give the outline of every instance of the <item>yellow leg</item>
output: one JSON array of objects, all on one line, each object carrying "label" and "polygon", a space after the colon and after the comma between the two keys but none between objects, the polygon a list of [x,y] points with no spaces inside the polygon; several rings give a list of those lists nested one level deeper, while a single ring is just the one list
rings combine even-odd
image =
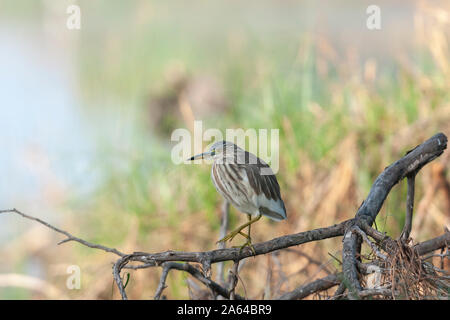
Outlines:
[{"label": "yellow leg", "polygon": [[[252,245],[251,234],[251,222],[248,226],[248,234],[246,234],[241,231],[239,233],[247,239],[245,243],[243,245],[239,246],[232,246],[235,248],[240,248],[240,252],[246,247],[248,246],[250,248],[254,255],[256,255],[256,252],[254,246]],[[251,221],[251,215],[247,214],[249,222]],[[255,222],[258,220],[254,221]]]},{"label": "yellow leg", "polygon": [[[243,236],[247,238],[247,242],[241,247],[241,249],[245,247],[246,246],[250,246],[252,247],[252,251],[254,252],[254,248],[251,244],[251,236],[250,238],[251,225],[256,222],[261,218],[261,214],[251,220],[251,215],[248,215],[248,217],[249,221],[246,223],[240,226],[218,241],[219,242],[224,242],[229,240],[231,241],[237,234],[241,234]],[[248,226],[248,235],[246,235],[241,231]]]},{"label": "yellow leg", "polygon": [[[246,234],[242,231],[243,230],[239,231],[239,234],[246,238],[247,239],[251,241],[250,233],[251,229],[251,224],[249,224],[248,227],[248,233]],[[247,214],[248,220],[250,223],[251,219],[251,215],[249,214]]]}]

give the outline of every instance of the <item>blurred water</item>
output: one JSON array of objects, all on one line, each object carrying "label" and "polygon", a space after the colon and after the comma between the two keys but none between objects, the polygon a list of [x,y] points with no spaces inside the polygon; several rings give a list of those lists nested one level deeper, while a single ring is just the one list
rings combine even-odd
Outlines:
[{"label": "blurred water", "polygon": [[[22,30],[1,28],[0,39],[0,128],[0,146],[2,153],[0,157],[0,208],[5,209],[15,207],[37,213],[36,209],[39,208],[39,216],[51,214],[46,210],[52,207],[51,203],[65,197],[61,192],[68,188],[79,173],[86,169],[92,146],[86,134],[86,130],[79,112],[77,99],[72,83],[70,66],[65,59],[58,59],[58,48],[48,45],[42,37],[31,30]],[[0,240],[9,235],[5,232],[10,229],[6,221],[14,221],[3,216],[0,225]],[[87,176],[86,183],[90,180]]]}]

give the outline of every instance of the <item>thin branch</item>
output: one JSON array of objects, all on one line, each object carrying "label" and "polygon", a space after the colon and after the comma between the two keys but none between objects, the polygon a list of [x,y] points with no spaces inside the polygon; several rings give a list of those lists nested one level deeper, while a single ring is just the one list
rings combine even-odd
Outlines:
[{"label": "thin branch", "polygon": [[[309,264],[309,263],[317,265],[320,268],[324,270],[327,274],[331,274],[332,273],[325,265],[324,267],[324,263],[311,257],[311,256],[307,254],[302,251],[297,250],[289,248],[288,248],[284,251],[288,252],[292,252],[307,259],[308,261],[308,265],[301,269],[300,271],[304,271],[302,270],[307,267]],[[296,271],[295,275],[297,273]]]},{"label": "thin branch", "polygon": [[363,239],[371,248],[372,250],[376,255],[377,256],[382,259],[385,260],[387,259],[387,256],[380,251],[378,249],[377,245],[372,242],[368,237],[358,226],[354,226],[351,230],[359,234]]},{"label": "thin branch", "polygon": [[89,242],[82,239],[74,236],[68,232],[64,230],[58,228],[40,219],[26,214],[14,208],[15,209],[0,210],[0,214],[7,213],[14,213],[19,215],[23,217],[37,222],[57,232],[66,236],[67,238],[59,242],[58,244],[62,244],[71,241],[75,241],[80,243],[86,246],[91,248],[98,249],[115,254],[122,257],[126,255],[114,248],[110,248],[105,246]]},{"label": "thin branch", "polygon": [[239,265],[240,260],[236,260],[238,261],[235,261],[231,270],[230,269],[229,282],[229,299],[231,300],[235,300],[236,295],[235,293],[235,289],[237,285],[238,281]]},{"label": "thin branch", "polygon": [[[442,253],[440,254],[431,254],[420,259],[425,260],[427,260],[434,257],[440,257],[442,261],[443,258],[449,258],[450,256],[450,254],[448,253]],[[442,267],[441,269],[443,269]]]},{"label": "thin branch", "polygon": [[[220,239],[224,238],[226,236],[228,228],[228,224],[229,208],[230,205],[228,201],[224,200],[222,205],[221,216],[221,224],[219,238]],[[217,268],[217,270],[216,281],[223,284],[225,282],[224,275],[224,262],[219,262]],[[219,242],[218,245],[218,249],[223,249],[227,246],[225,242]]]},{"label": "thin branch", "polygon": [[336,300],[341,299],[344,295],[347,288],[344,283],[345,282],[341,282],[338,287],[334,294],[330,299],[331,300]]},{"label": "thin branch", "polygon": [[167,288],[166,282],[168,274],[171,269],[171,264],[173,264],[172,262],[168,262],[163,264],[163,270],[160,279],[157,289],[155,293],[154,299],[156,300],[160,300],[161,295],[164,289]]},{"label": "thin branch", "polygon": [[436,250],[450,246],[450,233],[447,229],[446,232],[443,234],[437,237],[420,243],[415,245],[414,247],[416,251],[417,251],[419,255],[423,255]]},{"label": "thin branch", "polygon": [[[173,269],[187,272],[202,283],[211,289],[214,294],[218,294],[228,299],[230,298],[230,294],[228,290],[219,284],[204,276],[202,272],[190,264],[188,263],[167,262],[162,264],[163,270],[157,290],[155,294],[155,300],[160,299],[161,294],[165,287],[166,287],[165,283],[167,278],[168,272]],[[245,299],[239,295],[235,295],[235,299],[240,300]]]},{"label": "thin branch", "polygon": [[411,230],[412,226],[412,222],[414,203],[415,184],[415,180],[416,172],[413,172],[413,173],[407,176],[407,188],[406,209],[405,224],[402,232],[400,237],[402,241],[406,241],[409,237]]},{"label": "thin branch", "polygon": [[115,264],[113,266],[113,276],[120,293],[122,298],[122,300],[128,300],[127,294],[126,294],[124,285],[123,284],[122,279],[120,275],[122,268],[126,265],[127,261],[127,259],[126,261],[127,255],[125,255],[117,260]]},{"label": "thin branch", "polygon": [[341,274],[332,274],[322,278],[314,281],[307,284],[302,285],[290,292],[286,293],[279,297],[279,300],[289,300],[302,299],[314,293],[326,290],[341,283],[339,278]]},{"label": "thin branch", "polygon": [[[288,281],[289,276],[286,276],[282,269],[282,262],[281,264],[279,257],[278,259],[279,251],[276,252],[274,252],[270,255],[273,261],[277,268],[278,272],[278,278],[279,278],[278,282],[270,296],[274,295],[272,294],[278,292],[279,292],[282,285]],[[272,276],[272,269],[270,268],[268,272],[268,275]],[[272,279],[268,279],[267,284],[270,289],[270,284],[270,280]],[[290,250],[289,248],[285,250]]]}]

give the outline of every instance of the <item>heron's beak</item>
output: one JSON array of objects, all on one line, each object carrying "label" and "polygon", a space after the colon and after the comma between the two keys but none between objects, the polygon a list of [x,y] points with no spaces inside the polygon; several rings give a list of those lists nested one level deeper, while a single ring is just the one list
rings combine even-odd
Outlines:
[{"label": "heron's beak", "polygon": [[206,152],[199,154],[192,157],[188,159],[188,161],[192,161],[198,159],[202,159],[207,158],[211,156],[211,153],[209,152]]}]

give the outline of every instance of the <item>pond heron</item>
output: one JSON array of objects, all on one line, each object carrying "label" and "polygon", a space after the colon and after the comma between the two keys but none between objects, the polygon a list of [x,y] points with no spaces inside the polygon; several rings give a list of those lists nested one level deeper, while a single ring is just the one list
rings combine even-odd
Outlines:
[{"label": "pond heron", "polygon": [[[214,160],[211,171],[211,177],[217,192],[237,209],[243,213],[247,214],[248,221],[234,230],[218,241],[219,242],[231,241],[237,234],[244,236],[247,240],[240,248],[249,246],[254,253],[250,233],[252,224],[259,220],[261,216],[265,216],[273,220],[278,221],[283,220],[287,218],[285,206],[280,193],[280,188],[276,178],[272,170],[268,164],[253,154],[244,150],[233,143],[226,141],[221,141],[213,144],[208,151],[191,157],[189,160],[204,159],[210,159]],[[242,230],[248,227],[248,234],[245,234]]]}]

